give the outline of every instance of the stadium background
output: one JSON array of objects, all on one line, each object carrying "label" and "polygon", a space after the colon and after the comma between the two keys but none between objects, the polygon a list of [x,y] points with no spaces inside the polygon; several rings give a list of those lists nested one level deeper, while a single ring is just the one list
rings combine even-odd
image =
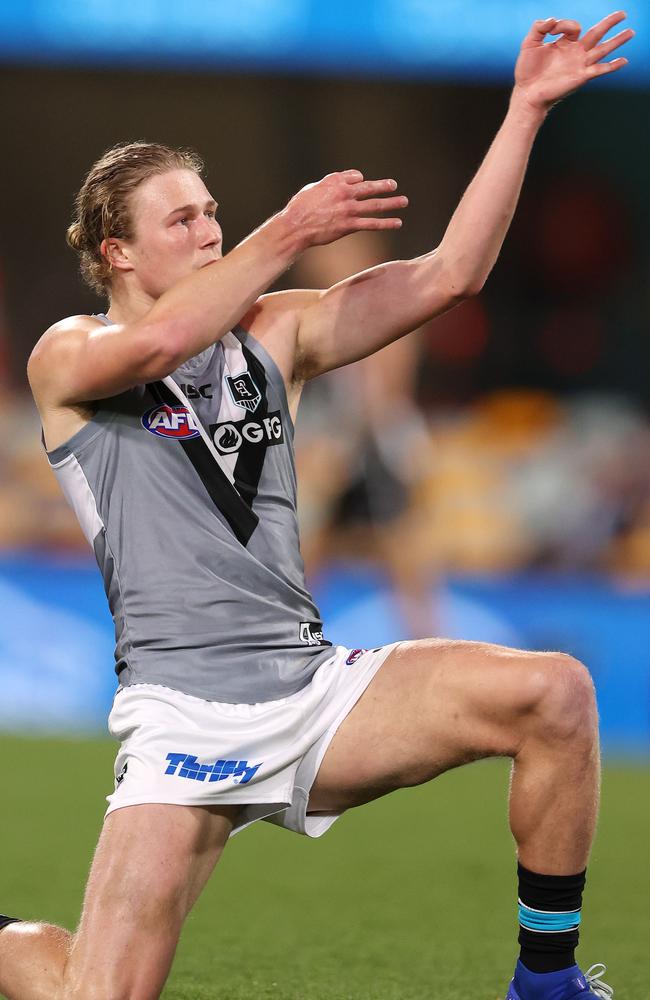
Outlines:
[{"label": "stadium background", "polygon": [[[650,730],[650,524],[648,275],[650,264],[649,138],[650,11],[638,1],[626,7],[637,37],[628,47],[631,67],[554,108],[535,148],[519,211],[499,261],[482,295],[370,361],[329,376],[308,388],[299,419],[298,456],[303,549],[309,578],[333,641],[372,646],[406,635],[440,634],[571,652],[590,665],[598,689],[605,754],[605,813],[594,858],[601,863],[585,937],[605,960],[611,951],[622,1000],[650,998],[647,840]],[[4,795],[2,909],[73,924],[110,774],[111,744],[100,736],[114,688],[111,627],[97,571],[38,446],[38,424],[23,376],[27,357],[40,332],[61,316],[102,308],[82,285],[64,239],[74,193],[89,165],[112,143],[137,137],[196,147],[204,155],[228,248],[281,205],[298,187],[334,169],[356,166],[370,176],[395,176],[411,201],[403,230],[386,241],[360,236],[308,253],[277,287],[322,286],[384,258],[413,256],[434,246],[504,114],[516,48],[532,19],[550,13],[542,4],[512,0],[366,0],[349,7],[341,2],[240,0],[237,9],[201,0],[183,3],[13,0],[0,7],[0,99],[6,153],[0,161],[0,416],[0,721]],[[505,829],[505,769],[489,763],[349,816],[321,846],[256,830],[243,837],[192,917],[166,997],[385,997],[495,997],[512,954],[511,849]],[[576,0],[553,12],[591,24],[610,10],[606,2]],[[314,893],[322,904],[307,935],[298,915]],[[255,927],[238,899],[262,885]],[[24,832],[45,819],[51,832],[46,851]],[[227,892],[228,925],[218,919]],[[493,910],[488,933],[480,908]]]}]

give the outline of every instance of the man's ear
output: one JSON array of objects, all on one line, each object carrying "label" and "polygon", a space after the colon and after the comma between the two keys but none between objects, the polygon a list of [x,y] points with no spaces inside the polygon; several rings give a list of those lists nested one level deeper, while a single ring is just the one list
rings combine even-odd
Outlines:
[{"label": "man's ear", "polygon": [[133,266],[129,258],[129,248],[119,239],[110,238],[103,240],[100,247],[100,251],[107,261],[111,270],[129,271],[133,270]]}]

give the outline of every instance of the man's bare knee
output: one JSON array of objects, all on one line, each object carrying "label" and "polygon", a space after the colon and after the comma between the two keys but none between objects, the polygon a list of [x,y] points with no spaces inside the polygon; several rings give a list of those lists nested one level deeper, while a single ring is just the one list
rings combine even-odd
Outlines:
[{"label": "man's bare knee", "polygon": [[112,988],[94,978],[90,978],[79,982],[75,986],[65,985],[56,1000],[154,1000],[151,994],[147,996],[133,992],[129,989]]},{"label": "man's bare knee", "polygon": [[539,738],[554,742],[592,742],[597,731],[597,712],[594,685],[588,670],[582,663],[570,655],[562,653],[540,654],[532,668],[528,693],[530,697],[529,710],[529,729]]},{"label": "man's bare knee", "polygon": [[154,994],[150,992],[144,993],[134,990],[128,986],[112,988],[94,979],[86,979],[74,986],[65,986],[57,1000],[158,1000],[160,992]]},{"label": "man's bare knee", "polygon": [[[185,914],[187,888],[163,873],[158,876],[157,892],[148,874],[142,881],[138,878],[118,879],[103,890],[100,908],[83,915],[94,925],[92,930],[82,924],[64,969],[61,997],[56,1000],[157,1000],[173,957]],[[108,914],[112,926],[121,929],[112,948],[107,949],[97,928],[105,927]],[[134,899],[137,900],[137,916],[134,910]]]},{"label": "man's bare knee", "polygon": [[516,758],[524,746],[537,745],[593,744],[597,731],[597,715],[593,683],[586,667],[572,656],[559,652],[527,652],[496,647],[477,648],[479,669],[470,672],[470,684],[462,686],[459,700],[458,717],[466,723],[460,730],[467,738],[468,760],[481,756],[507,756]]},{"label": "man's bare knee", "polygon": [[103,961],[92,967],[70,969],[64,972],[61,993],[55,1000],[159,1000],[173,955],[156,955],[157,946],[152,946],[150,954],[135,954],[126,952],[109,956]]}]

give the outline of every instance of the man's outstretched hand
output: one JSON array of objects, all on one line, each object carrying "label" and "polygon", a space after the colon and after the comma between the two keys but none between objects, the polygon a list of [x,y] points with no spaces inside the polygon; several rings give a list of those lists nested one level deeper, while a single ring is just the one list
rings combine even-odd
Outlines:
[{"label": "man's outstretched hand", "polygon": [[[544,112],[556,102],[592,79],[621,69],[629,61],[621,56],[605,63],[604,59],[634,36],[634,30],[625,29],[606,41],[601,41],[609,30],[627,18],[625,12],[619,11],[607,16],[581,36],[581,25],[572,20],[551,18],[535,21],[522,45],[515,69],[515,91],[535,109]],[[561,35],[558,39],[550,43],[543,41],[547,35]]]},{"label": "man's outstretched hand", "polygon": [[394,179],[366,180],[359,170],[346,170],[328,175],[319,181],[305,186],[290,201],[282,214],[289,218],[294,229],[301,234],[302,248],[332,242],[343,236],[362,230],[387,230],[399,228],[402,224],[400,218],[387,214],[406,208],[409,200],[404,196],[396,194],[397,184]]}]

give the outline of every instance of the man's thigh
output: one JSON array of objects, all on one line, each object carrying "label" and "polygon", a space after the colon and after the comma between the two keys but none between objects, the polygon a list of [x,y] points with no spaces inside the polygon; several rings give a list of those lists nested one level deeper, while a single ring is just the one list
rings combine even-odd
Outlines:
[{"label": "man's thigh", "polygon": [[310,795],[309,812],[339,811],[372,799],[397,788],[422,783],[455,766],[484,757],[514,755],[521,739],[521,720],[528,704],[534,704],[541,675],[535,668],[548,661],[548,654],[532,653],[489,644],[437,639],[401,643],[390,655],[337,732],[324,757]]},{"label": "man's thigh", "polygon": [[115,810],[106,818],[96,851],[87,885],[82,916],[66,969],[63,996],[83,1000],[106,996],[127,997],[131,1000],[157,1000],[167,977],[183,923],[210,875],[227,840],[239,807],[193,807],[162,804],[143,804]]}]

